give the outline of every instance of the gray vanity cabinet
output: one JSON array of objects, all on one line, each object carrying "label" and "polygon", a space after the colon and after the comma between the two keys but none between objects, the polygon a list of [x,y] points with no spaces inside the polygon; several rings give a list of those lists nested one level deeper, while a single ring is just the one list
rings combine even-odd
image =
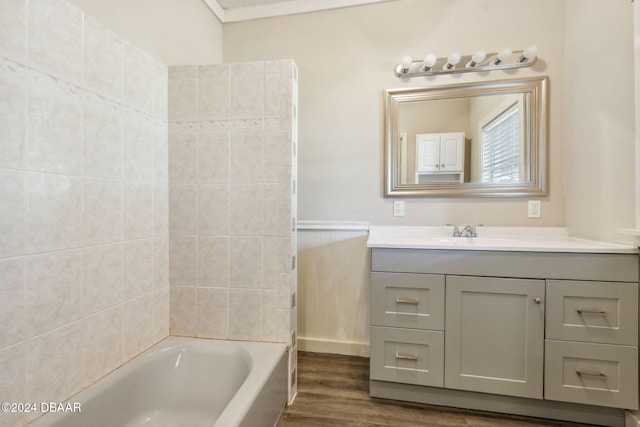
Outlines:
[{"label": "gray vanity cabinet", "polygon": [[449,388],[525,397],[543,398],[544,306],[545,284],[543,280],[496,278],[486,277],[446,276],[446,307],[445,386]]},{"label": "gray vanity cabinet", "polygon": [[600,253],[570,253],[374,248],[372,259],[370,396],[615,426],[624,425],[624,410],[638,410],[638,319],[638,254]]}]

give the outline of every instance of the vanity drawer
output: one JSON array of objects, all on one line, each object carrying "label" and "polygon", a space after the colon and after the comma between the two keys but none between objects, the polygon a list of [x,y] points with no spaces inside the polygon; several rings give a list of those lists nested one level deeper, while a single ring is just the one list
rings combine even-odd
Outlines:
[{"label": "vanity drawer", "polygon": [[444,387],[444,332],[409,329],[403,329],[373,326],[371,332],[370,378],[376,380],[439,387]]},{"label": "vanity drawer", "polygon": [[552,339],[612,344],[638,345],[638,318],[637,314],[638,300],[638,284],[631,283],[570,281],[546,280],[546,338]]},{"label": "vanity drawer", "polygon": [[629,409],[638,409],[638,347],[587,343],[567,342],[546,340],[545,361],[545,399]]},{"label": "vanity drawer", "polygon": [[444,312],[445,280],[444,275],[393,273],[372,273],[372,298],[371,317],[373,325],[384,326],[440,330],[444,330]]}]

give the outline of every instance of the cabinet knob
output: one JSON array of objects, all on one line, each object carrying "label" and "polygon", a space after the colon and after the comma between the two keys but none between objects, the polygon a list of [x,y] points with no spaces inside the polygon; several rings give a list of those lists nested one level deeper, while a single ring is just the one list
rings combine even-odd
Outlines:
[{"label": "cabinet knob", "polygon": [[542,303],[542,299],[538,297],[536,297],[535,299],[534,297],[534,301],[536,304],[540,304]]}]

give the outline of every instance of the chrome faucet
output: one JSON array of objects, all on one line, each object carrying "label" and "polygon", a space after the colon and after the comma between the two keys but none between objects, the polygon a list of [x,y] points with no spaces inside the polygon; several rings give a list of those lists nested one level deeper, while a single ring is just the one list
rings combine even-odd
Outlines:
[{"label": "chrome faucet", "polygon": [[[453,237],[477,237],[476,226],[476,225],[470,226],[469,225],[465,226],[464,226],[461,231],[458,226],[453,224],[446,224],[454,227],[453,232]],[[480,224],[477,226],[481,226],[483,224]]]},{"label": "chrome faucet", "polygon": [[453,232],[453,236],[451,237],[461,237],[461,234],[459,229],[457,225],[451,224],[447,224],[448,226],[452,226],[454,227]]}]

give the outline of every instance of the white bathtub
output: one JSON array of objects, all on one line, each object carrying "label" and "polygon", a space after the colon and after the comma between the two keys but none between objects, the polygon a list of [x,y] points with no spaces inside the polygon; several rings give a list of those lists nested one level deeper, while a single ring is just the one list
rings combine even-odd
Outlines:
[{"label": "white bathtub", "polygon": [[224,341],[176,337],[169,337],[151,348],[70,399],[69,403],[80,403],[82,412],[50,413],[32,422],[29,427],[132,427],[136,426],[155,427],[273,427],[277,424],[284,411],[287,399],[286,345],[280,344]]}]

